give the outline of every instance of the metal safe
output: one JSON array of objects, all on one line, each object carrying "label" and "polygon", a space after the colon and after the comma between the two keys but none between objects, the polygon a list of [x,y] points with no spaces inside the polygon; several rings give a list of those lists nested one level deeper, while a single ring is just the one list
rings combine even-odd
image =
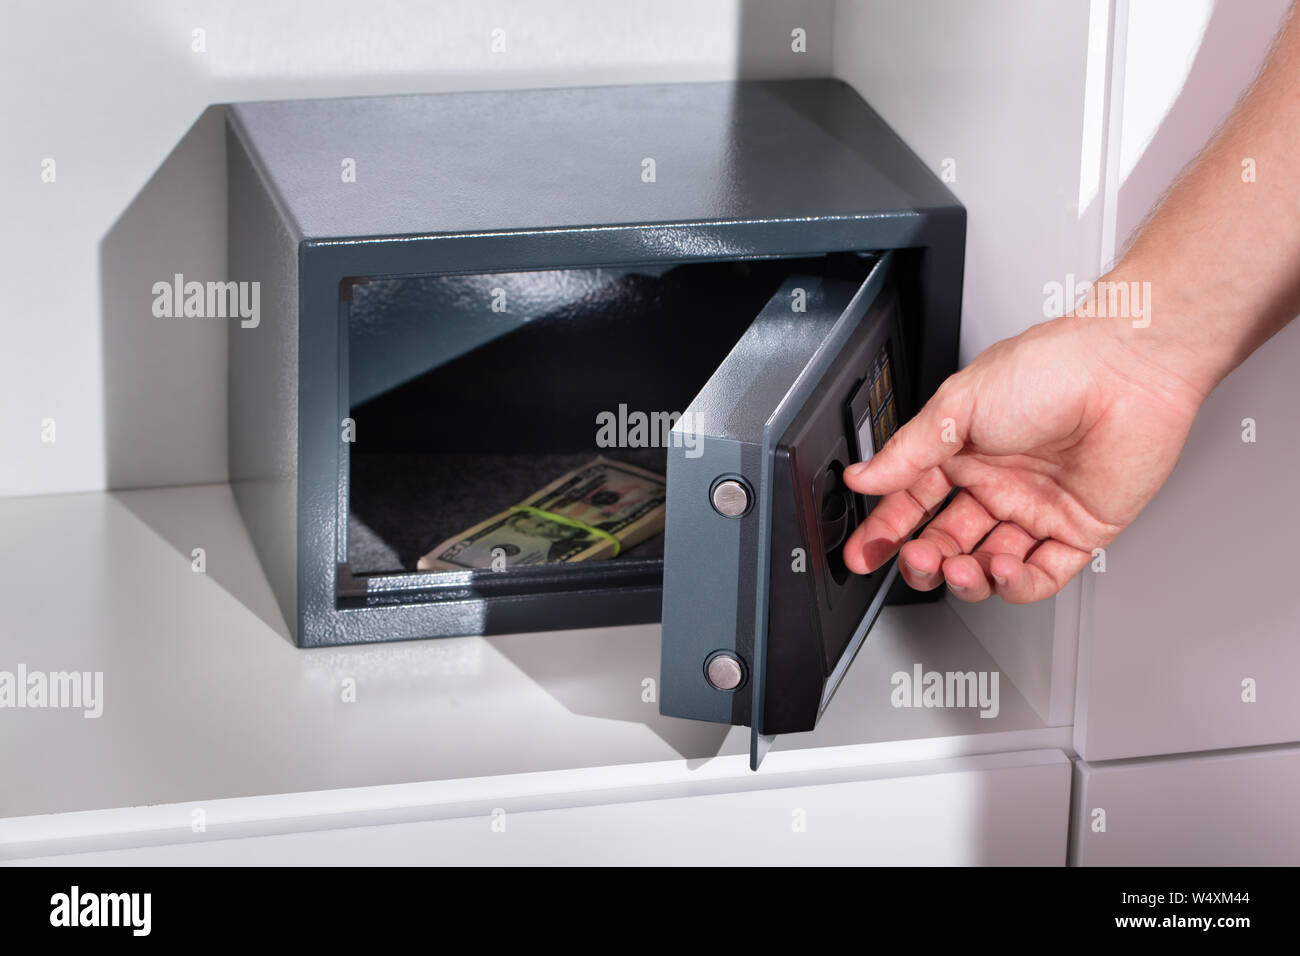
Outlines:
[{"label": "metal safe", "polygon": [[[966,214],[950,192],[850,87],[832,79],[466,93],[236,104],[228,109],[229,278],[260,283],[261,321],[231,325],[229,344],[229,464],[234,495],[296,643],[310,646],[663,621],[662,709],[666,714],[752,726],[755,754],[770,734],[811,729],[890,591],[894,565],[863,578],[847,573],[838,550],[869,506],[842,486],[843,467],[872,453],[956,367]],[[666,532],[608,560],[462,571],[420,571],[414,562],[431,545],[514,503],[596,452],[596,416],[624,408],[680,413],[670,443],[609,453],[667,476]]]}]

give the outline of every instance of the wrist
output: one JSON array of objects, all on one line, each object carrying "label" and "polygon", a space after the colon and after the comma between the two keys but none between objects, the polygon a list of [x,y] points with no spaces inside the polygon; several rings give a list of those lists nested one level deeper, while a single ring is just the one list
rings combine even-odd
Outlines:
[{"label": "wrist", "polygon": [[1127,258],[1095,282],[1076,311],[1076,317],[1097,327],[1097,331],[1113,342],[1117,361],[1135,364],[1149,383],[1171,391],[1188,391],[1199,405],[1238,361],[1229,341],[1216,339],[1216,329],[1198,314],[1200,304],[1187,294],[1188,286],[1152,264]]}]

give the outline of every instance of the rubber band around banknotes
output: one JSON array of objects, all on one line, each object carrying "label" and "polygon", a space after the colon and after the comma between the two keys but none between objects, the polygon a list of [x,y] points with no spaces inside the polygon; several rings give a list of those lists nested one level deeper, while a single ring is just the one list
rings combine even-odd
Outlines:
[{"label": "rubber band around banknotes", "polygon": [[613,544],[615,558],[621,551],[621,543],[617,537],[607,531],[549,511],[528,506],[517,505],[510,507],[512,511],[525,513],[568,526],[580,529],[597,537],[606,539]]}]

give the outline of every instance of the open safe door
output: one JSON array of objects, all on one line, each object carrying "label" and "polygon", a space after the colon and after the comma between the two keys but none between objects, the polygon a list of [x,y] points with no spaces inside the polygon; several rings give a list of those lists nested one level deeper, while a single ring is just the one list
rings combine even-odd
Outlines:
[{"label": "open safe door", "polygon": [[841,546],[874,504],[847,490],[841,477],[848,464],[869,458],[910,415],[897,290],[890,279],[892,254],[884,254],[861,282],[793,275],[768,303],[676,424],[668,459],[661,684],[662,714],[751,726],[751,766],[755,770],[775,734],[812,731],[877,616],[898,569],[893,561],[869,576],[852,575],[842,562]]}]

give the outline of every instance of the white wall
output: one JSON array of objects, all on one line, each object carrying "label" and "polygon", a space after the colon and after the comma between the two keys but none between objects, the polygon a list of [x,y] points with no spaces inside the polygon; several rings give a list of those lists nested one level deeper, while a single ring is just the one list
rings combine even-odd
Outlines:
[{"label": "white wall", "polygon": [[1095,278],[1101,233],[1095,171],[1101,148],[1099,107],[1086,116],[1090,13],[1089,0],[986,0],[977,4],[945,0],[840,0],[835,11],[834,73],[853,85],[936,173],[948,158],[955,162],[956,180],[948,184],[969,211],[961,355],[964,363],[988,345],[1043,319],[1043,284],[1073,271],[1082,278]]},{"label": "white wall", "polygon": [[[0,351],[0,496],[225,480],[225,339],[220,321],[169,323],[151,316],[151,285],[179,271],[200,279],[223,277],[225,235],[223,118],[210,105],[243,100],[469,89],[728,79],[738,76],[826,75],[830,70],[833,1],[662,0],[641,4],[578,0],[479,2],[229,0],[225,2],[53,0],[7,5],[0,40],[0,89],[4,89],[6,148],[0,152],[0,250],[4,343]],[[789,32],[798,25],[808,32],[808,52],[791,53]],[[491,53],[491,32],[505,29],[506,53]],[[55,159],[56,182],[41,182],[41,162]],[[206,53],[192,51],[194,28],[206,29]],[[42,419],[55,419],[55,442],[42,442]]]},{"label": "white wall", "polygon": [[[835,20],[834,72],[856,88],[936,173],[953,160],[957,177],[949,186],[969,211],[960,352],[963,364],[991,344],[1044,319],[1044,283],[1066,281],[1067,273],[1089,281],[1098,275],[1101,252],[1108,13],[1107,0],[986,0],[977,4],[951,0],[839,0]],[[953,601],[954,608],[1042,717],[1050,725],[1068,725],[1072,719],[1079,584],[1072,584],[1062,598],[1030,606],[1011,606],[996,600],[974,605]]]}]

